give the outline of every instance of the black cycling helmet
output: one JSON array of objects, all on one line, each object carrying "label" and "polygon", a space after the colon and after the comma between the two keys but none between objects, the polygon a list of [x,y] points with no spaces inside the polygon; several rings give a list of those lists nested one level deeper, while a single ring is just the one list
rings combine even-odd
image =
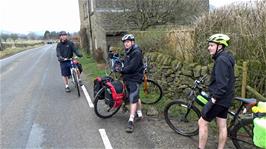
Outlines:
[{"label": "black cycling helmet", "polygon": [[67,35],[66,31],[61,31],[59,34],[59,36],[66,35]]},{"label": "black cycling helmet", "polygon": [[127,40],[135,41],[135,37],[131,34],[127,34],[123,36],[121,40],[122,40],[122,42],[126,41]]}]

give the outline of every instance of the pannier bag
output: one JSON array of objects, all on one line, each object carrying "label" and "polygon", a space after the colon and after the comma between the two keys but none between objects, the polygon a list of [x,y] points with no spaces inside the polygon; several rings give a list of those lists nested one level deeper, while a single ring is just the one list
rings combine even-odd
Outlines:
[{"label": "pannier bag", "polygon": [[[266,132],[266,117],[261,117],[263,118],[255,118],[253,122],[254,123],[253,134],[254,132],[253,141],[256,146],[257,146],[265,149],[266,147],[266,134],[265,136]],[[257,107],[260,109],[258,112],[264,112],[262,113],[266,112],[266,102],[259,102]]]},{"label": "pannier bag", "polygon": [[[112,78],[108,76],[103,76],[105,77],[96,77],[96,79],[94,81],[94,98],[98,92],[103,86],[106,82],[110,82],[114,80]],[[104,92],[102,92],[101,96],[100,94],[100,99],[104,99]]]},{"label": "pannier bag", "polygon": [[108,82],[106,83],[105,98],[105,103],[111,108],[115,108],[119,107],[122,103],[125,95],[125,85],[119,81],[118,80],[114,80],[116,81]]}]

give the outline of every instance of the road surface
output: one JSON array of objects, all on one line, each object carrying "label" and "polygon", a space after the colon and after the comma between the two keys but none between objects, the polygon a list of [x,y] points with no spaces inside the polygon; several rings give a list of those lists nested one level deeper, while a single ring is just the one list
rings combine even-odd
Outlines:
[{"label": "road surface", "polygon": [[[107,119],[101,119],[96,116],[92,108],[89,104],[90,99],[86,98],[83,91],[80,98],[77,97],[77,93],[71,85],[72,92],[67,94],[64,90],[64,85],[60,73],[59,64],[56,57],[55,48],[55,44],[52,45],[47,45],[25,51],[4,59],[0,60],[1,68],[0,81],[1,101],[0,105],[1,113],[1,144],[0,148],[111,148],[197,148],[197,136],[190,138],[185,137],[175,134],[166,124],[163,119],[146,117],[143,121],[136,123],[134,133],[130,134],[126,133],[125,130],[128,118],[128,113],[119,112],[111,118]],[[91,84],[88,84],[86,89],[92,96],[90,88]]]}]

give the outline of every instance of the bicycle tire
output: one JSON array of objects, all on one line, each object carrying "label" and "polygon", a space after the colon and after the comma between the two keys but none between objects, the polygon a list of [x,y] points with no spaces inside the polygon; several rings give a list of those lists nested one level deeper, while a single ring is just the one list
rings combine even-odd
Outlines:
[{"label": "bicycle tire", "polygon": [[144,104],[154,104],[160,101],[163,95],[163,94],[161,86],[154,81],[149,79],[147,79],[148,86],[147,91],[144,91],[144,79],[143,82],[140,86],[140,95],[139,93],[141,101]]},{"label": "bicycle tire", "polygon": [[78,96],[79,98],[80,96],[80,89],[78,81],[77,74],[75,70],[73,70],[74,83],[77,90]]},{"label": "bicycle tire", "polygon": [[167,104],[164,110],[164,115],[166,122],[169,126],[172,129],[177,133],[184,136],[192,136],[197,135],[199,130],[198,125],[198,121],[201,115],[200,116],[200,111],[194,106],[193,105],[189,108],[188,104],[187,103],[180,100],[175,100]]},{"label": "bicycle tire", "polygon": [[94,109],[95,113],[98,117],[103,118],[103,119],[112,117],[112,116],[118,112],[121,106],[117,107],[118,108],[113,108],[109,107],[109,105],[105,103],[106,97],[102,98],[101,94],[105,91],[105,87],[102,88],[98,91],[98,92],[95,97],[94,104]]},{"label": "bicycle tire", "polygon": [[230,133],[230,137],[234,145],[237,149],[253,149],[259,148],[255,146],[253,142],[253,127],[254,127],[253,123],[253,119],[251,118],[247,119],[243,119],[240,121],[235,125]]}]

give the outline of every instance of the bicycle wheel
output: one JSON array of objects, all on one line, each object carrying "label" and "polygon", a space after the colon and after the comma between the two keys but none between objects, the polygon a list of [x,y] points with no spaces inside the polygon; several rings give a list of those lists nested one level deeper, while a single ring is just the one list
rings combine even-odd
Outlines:
[{"label": "bicycle wheel", "polygon": [[74,84],[76,88],[78,93],[78,97],[80,97],[80,89],[78,81],[78,77],[76,72],[74,69],[73,72]]},{"label": "bicycle wheel", "polygon": [[235,125],[230,134],[230,136],[234,145],[237,149],[253,149],[259,148],[255,146],[253,142],[253,127],[254,127],[253,123],[253,119],[251,118],[249,119],[243,119]]},{"label": "bicycle wheel", "polygon": [[198,125],[198,121],[200,117],[200,111],[194,106],[193,105],[189,108],[188,104],[182,101],[178,100],[175,100],[167,104],[164,110],[164,116],[166,121],[170,128],[174,130],[175,132],[184,136],[193,136],[198,134],[198,129],[199,131]]},{"label": "bicycle wheel", "polygon": [[143,82],[140,87],[140,95],[139,93],[141,101],[144,104],[154,104],[161,100],[163,93],[162,94],[162,89],[159,84],[158,84],[152,80],[147,79],[147,82],[144,82],[144,79]]},{"label": "bicycle wheel", "polygon": [[95,97],[94,104],[94,110],[96,115],[101,118],[109,118],[111,117],[118,112],[121,106],[117,107],[119,108],[114,108],[110,107],[108,103],[111,100],[109,99],[108,98],[104,96],[105,88],[104,86],[103,88],[99,90]]}]

